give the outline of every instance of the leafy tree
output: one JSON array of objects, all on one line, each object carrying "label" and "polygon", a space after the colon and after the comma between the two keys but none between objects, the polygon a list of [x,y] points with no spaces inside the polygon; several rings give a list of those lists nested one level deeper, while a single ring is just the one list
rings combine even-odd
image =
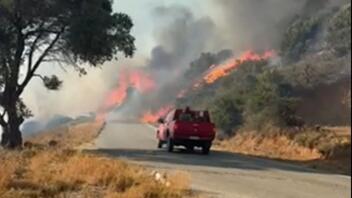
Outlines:
[{"label": "leafy tree", "polygon": [[220,128],[227,134],[231,134],[233,129],[234,128],[239,126],[243,124],[243,118],[242,114],[243,102],[244,102],[241,97],[233,93],[229,92],[226,94],[216,98],[210,106],[210,110],[214,123]]},{"label": "leafy tree", "polygon": [[217,126],[226,132],[224,133],[231,134],[232,130],[244,124],[244,117],[243,112],[246,106],[248,99],[249,94],[255,89],[257,82],[256,76],[263,72],[264,69],[267,65],[267,61],[246,61],[239,65],[237,70],[232,73],[228,76],[219,81],[220,84],[216,95],[214,100],[209,104],[212,117]]},{"label": "leafy tree", "polygon": [[328,29],[328,38],[327,38],[329,46],[330,46],[336,51],[337,55],[342,56],[346,55],[351,52],[351,4],[344,6],[335,16],[334,15],[330,21]]},{"label": "leafy tree", "polygon": [[296,61],[305,53],[312,40],[316,37],[317,34],[321,25],[321,18],[315,17],[311,17],[307,18],[299,18],[294,21],[288,28],[285,33],[281,45],[281,53],[289,62]]},{"label": "leafy tree", "polygon": [[282,76],[276,71],[271,71],[267,70],[262,74],[257,77],[257,82],[255,88],[248,94],[245,107],[244,114],[246,125],[252,128],[259,129],[267,124],[271,124],[277,126],[286,126],[290,124],[294,118],[297,99],[293,97],[292,93],[292,89],[290,85],[285,82]]},{"label": "leafy tree", "polygon": [[107,0],[0,0],[0,124],[3,130],[1,145],[8,148],[18,147],[23,143],[19,127],[26,117],[32,115],[21,99],[21,95],[28,84],[34,77],[39,77],[48,89],[55,90],[61,86],[62,82],[55,76],[42,76],[36,72],[43,62],[59,62],[65,65],[71,65],[81,74],[85,74],[85,68],[78,66],[87,63],[86,65],[97,66],[116,57],[117,52],[121,52],[127,57],[132,56],[135,49],[134,38],[129,34],[133,24],[128,15],[120,13],[114,13],[112,9],[112,0]]}]

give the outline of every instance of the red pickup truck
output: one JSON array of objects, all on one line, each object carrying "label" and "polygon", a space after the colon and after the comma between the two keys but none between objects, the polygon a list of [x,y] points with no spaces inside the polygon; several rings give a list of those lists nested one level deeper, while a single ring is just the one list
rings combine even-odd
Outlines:
[{"label": "red pickup truck", "polygon": [[173,152],[174,146],[185,146],[187,150],[192,151],[196,147],[202,147],[202,154],[209,154],[210,148],[215,137],[215,127],[213,123],[211,123],[210,117],[208,111],[194,111],[188,108],[184,109],[175,109],[168,113],[165,119],[159,119],[160,124],[157,130],[158,148],[162,148],[165,143],[169,152]]}]

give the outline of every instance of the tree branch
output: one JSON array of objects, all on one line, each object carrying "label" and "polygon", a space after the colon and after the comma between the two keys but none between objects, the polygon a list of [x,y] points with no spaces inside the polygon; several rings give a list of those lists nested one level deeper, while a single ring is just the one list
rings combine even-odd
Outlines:
[{"label": "tree branch", "polygon": [[3,96],[4,92],[0,92],[0,108],[3,104]]},{"label": "tree branch", "polygon": [[2,126],[6,126],[7,124],[4,118],[4,117],[6,114],[6,110],[4,109],[0,116],[0,125]]},{"label": "tree branch", "polygon": [[3,109],[3,111],[0,115],[1,119],[2,118],[6,115],[6,109]]},{"label": "tree branch", "polygon": [[1,63],[4,68],[1,69],[4,69],[4,73],[3,74],[5,83],[5,85],[9,75],[9,70],[7,62],[5,58],[4,57],[1,61]]},{"label": "tree branch", "polygon": [[33,35],[38,34],[45,34],[43,33],[50,34],[57,34],[61,33],[61,32],[57,30],[53,30],[41,28],[39,29],[38,29],[31,31],[27,32],[25,35],[27,38]]},{"label": "tree branch", "polygon": [[0,117],[0,125],[4,127],[7,125],[3,117]]},{"label": "tree branch", "polygon": [[[35,39],[34,40],[30,48],[30,53],[29,51],[28,60],[27,73],[27,75],[29,71],[30,72],[32,67],[33,55],[37,44],[42,35],[42,33],[39,33]],[[40,27],[41,27],[45,24],[43,22],[41,25],[40,23]],[[27,34],[26,36],[28,36]]]},{"label": "tree branch", "polygon": [[37,77],[44,81],[44,77],[42,75],[38,74],[33,74],[33,77]]},{"label": "tree branch", "polygon": [[64,28],[62,28],[59,34],[58,32],[55,37],[49,45],[43,52],[31,69],[27,74],[24,81],[23,82],[19,87],[16,94],[19,96],[21,95],[24,89],[28,84],[38,68],[44,59],[48,54],[50,51],[54,46],[59,39],[61,35],[64,30]]}]

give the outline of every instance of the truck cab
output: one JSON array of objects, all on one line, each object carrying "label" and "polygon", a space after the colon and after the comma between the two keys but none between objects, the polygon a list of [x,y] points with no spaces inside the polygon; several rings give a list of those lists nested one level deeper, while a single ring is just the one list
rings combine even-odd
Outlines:
[{"label": "truck cab", "polygon": [[203,154],[209,154],[210,149],[213,141],[215,137],[215,127],[210,118],[208,111],[195,111],[188,108],[184,109],[175,109],[171,111],[167,114],[165,118],[159,119],[159,126],[157,130],[158,148],[161,148],[165,143],[169,152],[173,152],[174,146],[183,146],[187,148],[187,150],[192,150],[196,147],[201,147]]}]

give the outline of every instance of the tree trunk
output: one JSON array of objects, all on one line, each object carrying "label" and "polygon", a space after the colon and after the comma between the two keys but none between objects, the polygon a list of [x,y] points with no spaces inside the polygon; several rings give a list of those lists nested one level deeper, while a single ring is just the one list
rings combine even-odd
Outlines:
[{"label": "tree trunk", "polygon": [[[7,127],[7,129],[3,129],[3,132],[1,141],[1,145],[2,147],[10,149],[19,148],[22,146],[22,137],[21,133],[19,129],[19,126],[13,126],[11,127]],[[10,128],[12,129],[9,129]]]},{"label": "tree trunk", "polygon": [[22,124],[23,120],[23,119],[20,115],[19,117],[16,107],[15,103],[7,108],[6,107],[8,118],[8,120],[7,125],[3,126],[3,132],[1,140],[1,146],[5,148],[13,149],[16,148],[20,148],[22,145],[22,137],[20,129],[20,125]]}]

